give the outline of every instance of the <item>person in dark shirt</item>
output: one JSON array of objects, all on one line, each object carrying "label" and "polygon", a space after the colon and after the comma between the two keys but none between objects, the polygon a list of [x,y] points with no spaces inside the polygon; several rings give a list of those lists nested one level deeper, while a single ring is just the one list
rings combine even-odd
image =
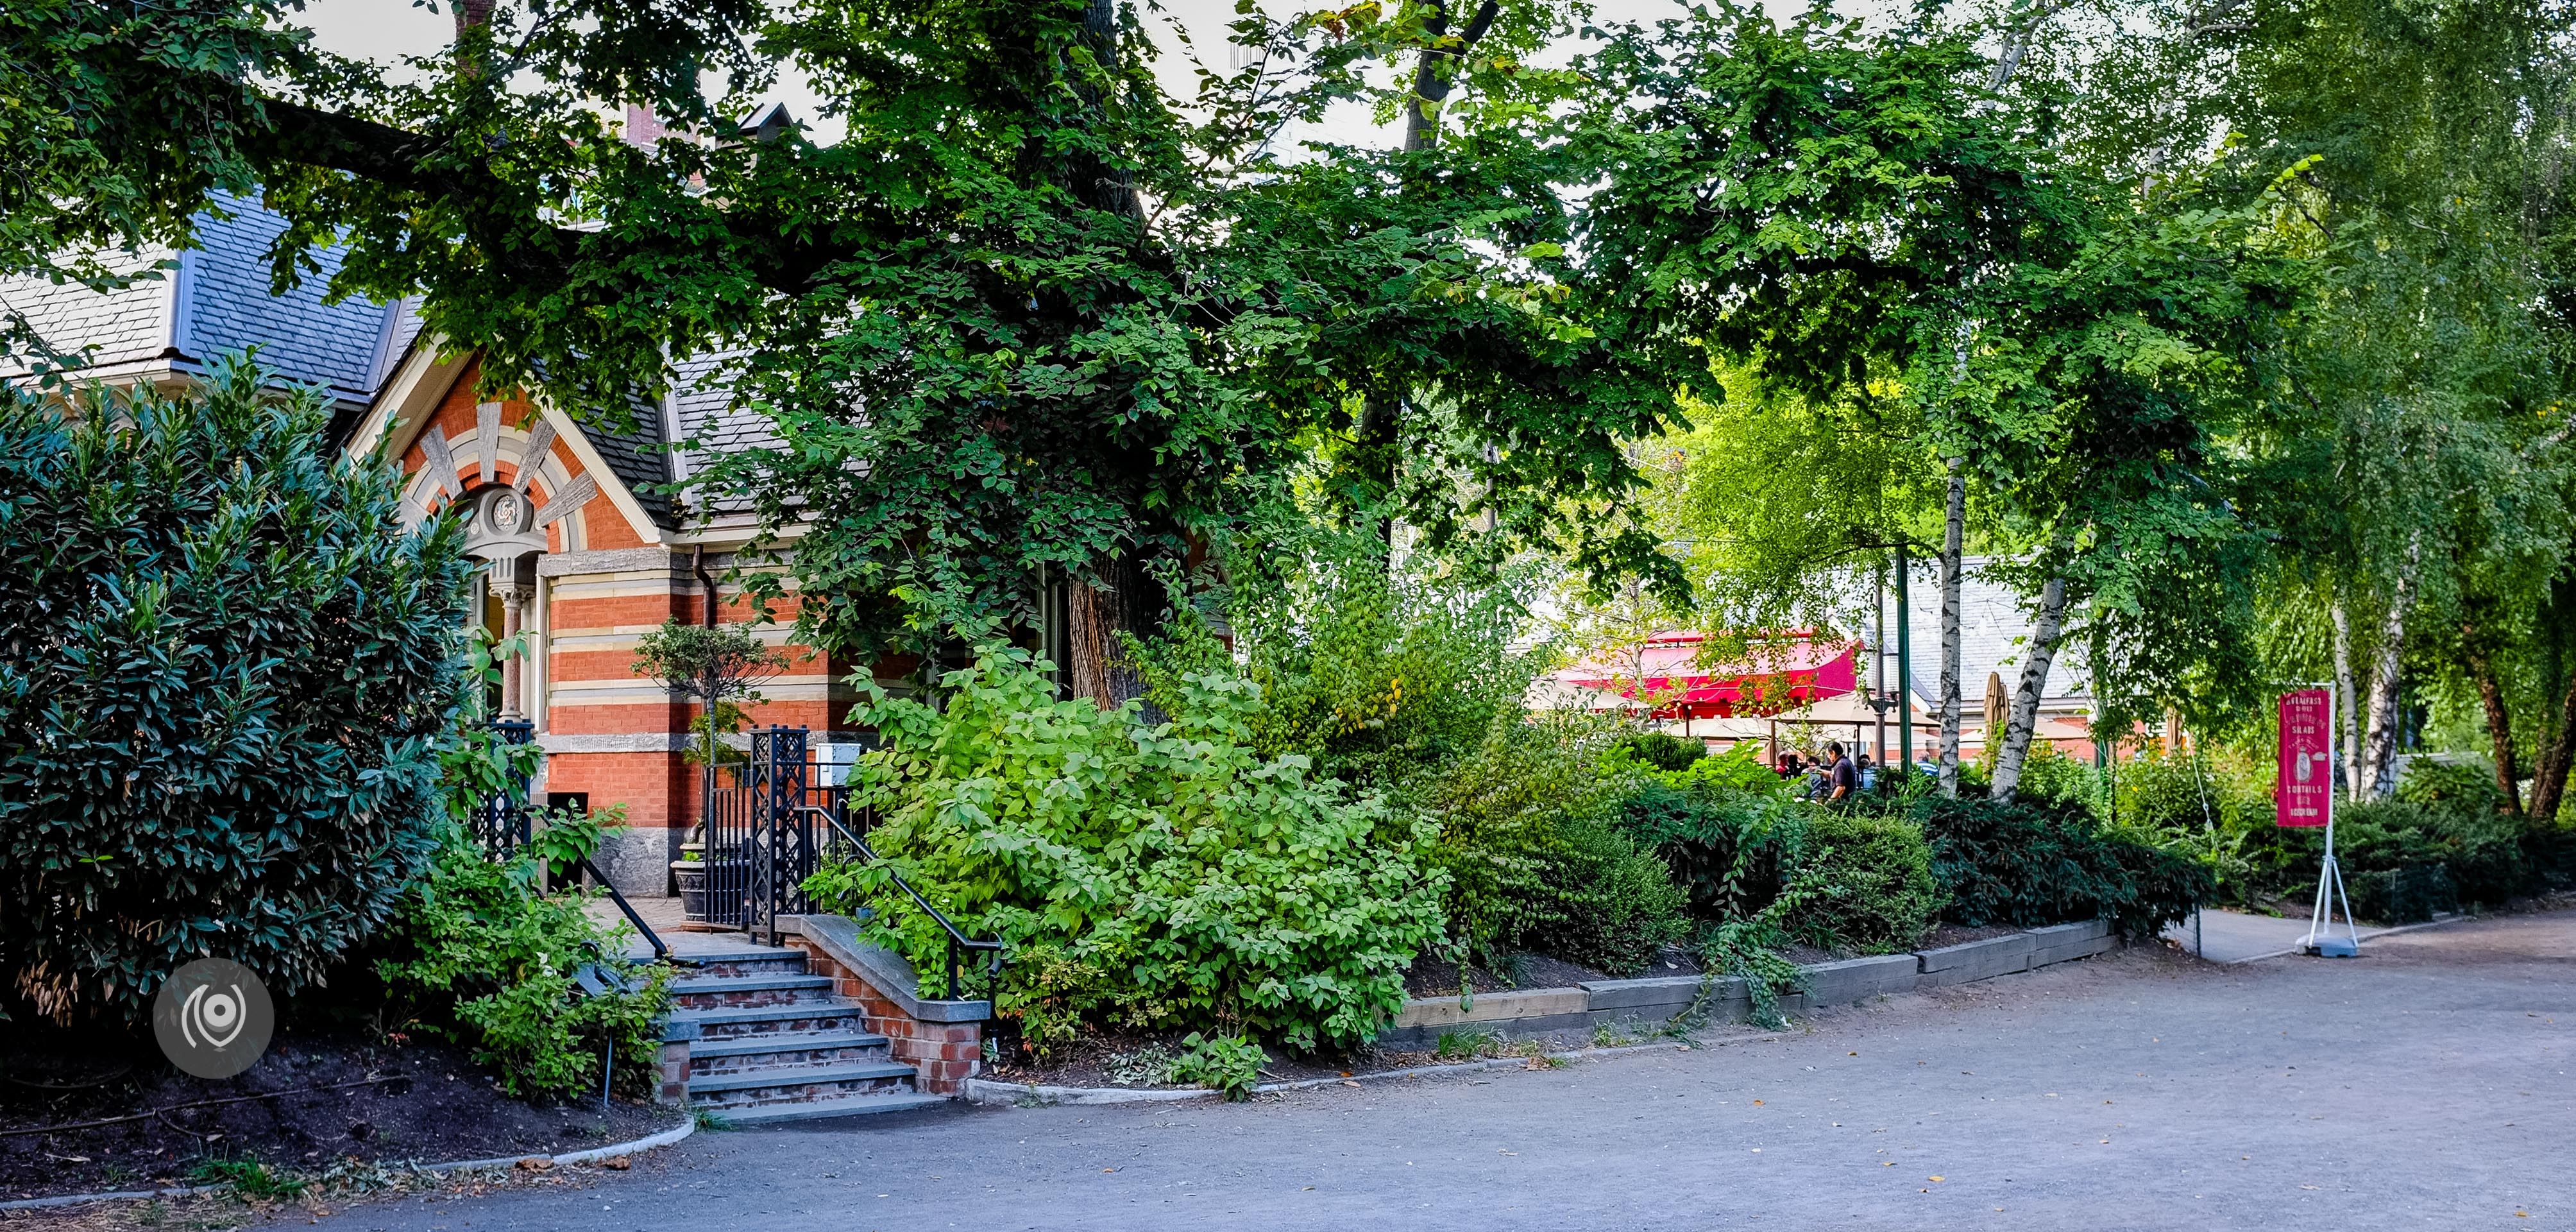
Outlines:
[{"label": "person in dark shirt", "polygon": [[1794,752],[1784,752],[1777,758],[1775,771],[1781,779],[1797,779],[1800,774],[1800,760]]},{"label": "person in dark shirt", "polygon": [[1827,742],[1824,752],[1829,763],[1828,778],[1830,793],[1825,797],[1828,803],[1847,801],[1857,794],[1859,789],[1859,773],[1845,753],[1844,747],[1838,742]]}]

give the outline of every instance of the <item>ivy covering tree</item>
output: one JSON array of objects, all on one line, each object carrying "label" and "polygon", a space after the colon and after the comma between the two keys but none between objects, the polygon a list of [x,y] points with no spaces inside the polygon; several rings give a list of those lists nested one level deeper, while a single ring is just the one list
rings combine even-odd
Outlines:
[{"label": "ivy covering tree", "polygon": [[238,960],[283,995],[314,983],[338,954],[388,920],[442,827],[439,751],[463,697],[455,659],[465,570],[461,533],[451,519],[404,532],[394,475],[332,457],[319,441],[324,411],[315,396],[278,397],[253,366],[220,365],[201,392],[94,396],[73,410],[17,394],[0,404],[0,571],[12,580],[13,601],[0,610],[0,969],[11,974],[1,1002],[61,1022],[137,1014],[173,969],[203,955]]}]

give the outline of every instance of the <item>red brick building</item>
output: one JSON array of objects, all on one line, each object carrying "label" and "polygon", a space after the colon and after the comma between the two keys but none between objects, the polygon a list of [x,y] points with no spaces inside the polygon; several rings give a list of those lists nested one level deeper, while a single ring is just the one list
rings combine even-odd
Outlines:
[{"label": "red brick building", "polygon": [[[765,419],[730,410],[715,362],[683,363],[674,392],[659,401],[638,401],[624,424],[584,425],[522,391],[494,398],[477,394],[477,359],[425,334],[408,304],[325,303],[320,288],[336,268],[337,252],[320,250],[321,270],[287,296],[269,294],[266,249],[286,224],[251,201],[228,201],[229,218],[201,217],[199,250],[132,254],[132,269],[169,262],[163,279],[107,294],[32,280],[0,280],[0,287],[59,349],[91,351],[76,378],[125,385],[181,385],[202,375],[215,356],[249,347],[285,380],[321,389],[332,405],[331,439],[353,459],[381,450],[405,472],[404,518],[410,525],[460,505],[468,512],[472,551],[484,564],[471,599],[472,620],[497,633],[525,632],[529,652],[503,690],[505,705],[530,722],[548,755],[539,792],[585,792],[592,806],[624,805],[626,820],[598,861],[624,893],[662,895],[683,833],[698,820],[700,772],[680,755],[695,710],[631,669],[637,638],[668,619],[705,620],[710,585],[746,559],[754,528],[747,512],[703,516],[670,492],[710,452],[756,447],[768,439]],[[860,667],[789,643],[793,601],[773,609],[759,635],[783,652],[785,668],[750,709],[751,722],[809,726],[818,760],[847,760],[859,747],[846,718],[856,695],[847,678]],[[729,585],[713,594],[718,618],[733,623],[760,618]]]}]

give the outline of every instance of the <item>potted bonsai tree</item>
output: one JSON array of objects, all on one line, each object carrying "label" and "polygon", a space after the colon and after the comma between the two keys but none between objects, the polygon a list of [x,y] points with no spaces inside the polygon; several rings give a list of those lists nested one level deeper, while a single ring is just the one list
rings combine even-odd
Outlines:
[{"label": "potted bonsai tree", "polygon": [[[672,693],[693,703],[698,712],[690,726],[692,740],[683,757],[701,768],[701,811],[671,868],[687,920],[707,921],[707,881],[710,865],[705,843],[706,818],[712,815],[718,767],[743,760],[745,754],[725,743],[721,737],[739,730],[747,717],[745,705],[763,702],[758,686],[778,674],[783,666],[777,654],[761,643],[747,624],[689,625],[672,618],[640,639],[632,669],[637,675],[657,679]],[[739,861],[738,853],[716,852],[714,862]]]}]

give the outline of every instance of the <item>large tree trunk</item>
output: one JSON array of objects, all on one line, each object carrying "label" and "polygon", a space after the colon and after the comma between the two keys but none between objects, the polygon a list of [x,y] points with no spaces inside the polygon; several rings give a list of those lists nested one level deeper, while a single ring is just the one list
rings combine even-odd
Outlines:
[{"label": "large tree trunk", "polygon": [[2373,657],[2368,714],[2368,727],[2364,737],[2364,781],[2370,799],[2385,799],[2393,795],[2396,778],[2395,751],[2396,725],[2401,719],[2397,709],[2406,621],[2413,603],[2421,541],[2420,532],[2410,543],[2405,567],[2397,579]]},{"label": "large tree trunk", "polygon": [[2013,698],[2003,743],[1996,759],[1991,792],[1993,799],[2009,802],[2015,796],[2018,780],[2035,728],[2037,712],[2061,634],[2065,602],[2065,582],[2063,576],[2050,578],[2043,588],[2039,612],[2027,649],[2018,687]]},{"label": "large tree trunk", "polygon": [[1962,611],[1961,574],[1964,533],[1964,473],[1961,459],[1949,459],[1944,539],[1940,562],[1942,640],[1940,678],[1941,725],[1937,783],[1942,795],[1956,797],[1959,785],[1959,750],[1963,703],[1961,691]]},{"label": "large tree trunk", "polygon": [[1144,695],[1144,682],[1119,635],[1123,633],[1142,639],[1156,635],[1163,605],[1158,584],[1133,554],[1103,563],[1099,582],[1072,581],[1068,586],[1067,637],[1069,663],[1065,665],[1070,694],[1091,699],[1107,710]]},{"label": "large tree trunk", "polygon": [[2488,616],[2491,603],[2472,600],[2469,618],[2463,621],[2461,632],[2463,660],[2481,701],[2493,750],[2493,770],[2506,802],[2504,812],[2519,817],[2523,813],[2516,756],[2508,706],[2495,666]]},{"label": "large tree trunk", "polygon": [[[1404,149],[1410,153],[1426,149],[1437,142],[1439,106],[1448,96],[1468,54],[1488,30],[1498,14],[1499,0],[1483,0],[1452,46],[1425,48],[1419,53],[1412,97],[1407,103]],[[1436,42],[1449,36],[1449,4],[1437,2],[1423,24],[1425,35]]]},{"label": "large tree trunk", "polygon": [[2330,613],[2332,620],[2335,681],[2334,717],[2343,791],[2353,800],[2361,799],[2361,745],[2358,695],[2352,658],[2349,609],[2339,588],[2330,598]]}]

